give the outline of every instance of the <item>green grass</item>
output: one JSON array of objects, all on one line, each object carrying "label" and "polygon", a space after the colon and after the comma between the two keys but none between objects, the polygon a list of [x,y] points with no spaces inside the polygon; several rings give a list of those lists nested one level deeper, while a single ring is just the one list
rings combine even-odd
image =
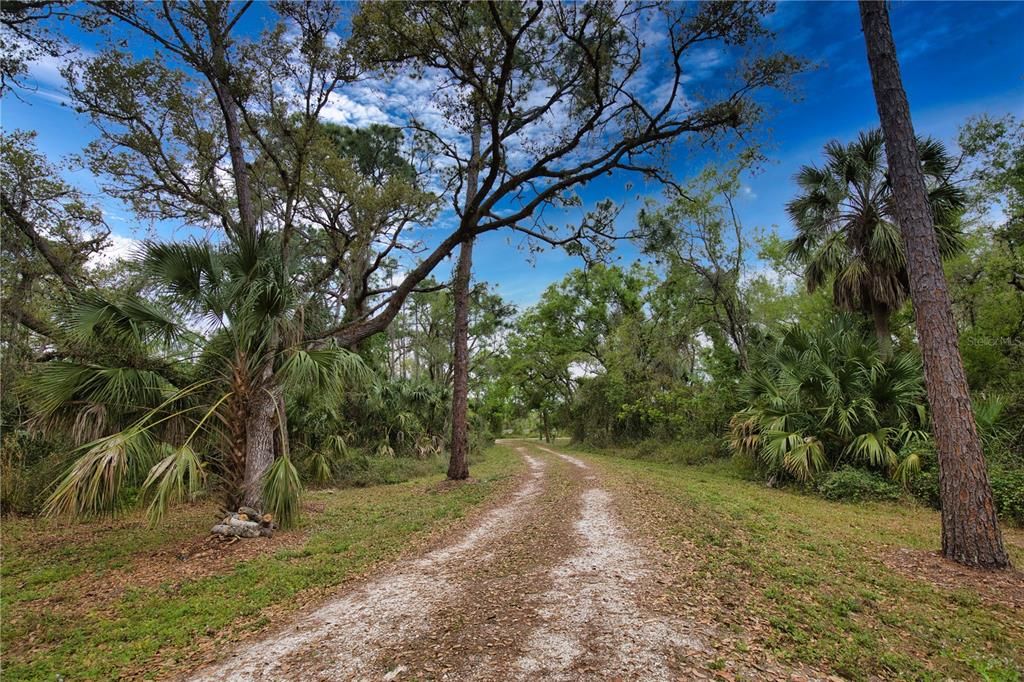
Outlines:
[{"label": "green grass", "polygon": [[[721,622],[739,632],[749,625],[744,619],[748,612],[759,615],[765,626],[756,634],[778,659],[805,663],[857,680],[876,677],[929,680],[956,679],[1019,680],[1024,663],[1024,615],[1007,605],[986,604],[973,589],[949,590],[892,572],[879,558],[900,548],[935,550],[939,541],[939,518],[934,511],[904,505],[835,503],[785,490],[772,489],[737,477],[728,462],[689,467],[595,454],[614,480],[652,507],[669,550],[682,551],[697,565],[690,590],[715,595]],[[1005,530],[1016,567],[1024,566],[1024,536],[1018,528]]]},{"label": "green grass", "polygon": [[[273,617],[315,601],[320,594],[397,556],[403,549],[461,517],[497,491],[521,465],[509,449],[497,445],[471,470],[478,482],[437,493],[429,486],[442,478],[436,475],[395,485],[310,493],[306,500],[323,511],[305,515],[297,533],[305,533],[305,541],[278,542],[285,547],[241,562],[225,572],[193,578],[183,575],[172,549],[197,538],[214,519],[212,506],[199,505],[173,510],[166,525],[151,533],[140,514],[121,519],[72,524],[5,519],[3,524],[2,611],[3,678],[12,680],[107,679],[129,676],[151,676],[193,666],[195,654],[268,624]],[[143,560],[146,571],[157,571],[156,580],[131,580]],[[106,586],[99,598],[79,593],[94,584]],[[110,581],[124,581],[123,589],[109,589]]]}]

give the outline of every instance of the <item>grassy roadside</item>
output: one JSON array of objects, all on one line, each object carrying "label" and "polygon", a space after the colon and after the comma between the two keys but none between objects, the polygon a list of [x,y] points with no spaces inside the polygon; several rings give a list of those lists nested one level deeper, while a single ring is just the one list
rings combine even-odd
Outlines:
[{"label": "grassy roadside", "polygon": [[522,464],[509,448],[495,445],[471,470],[478,483],[439,491],[440,475],[394,485],[309,493],[301,527],[268,540],[255,540],[210,550],[201,531],[213,521],[213,506],[199,505],[184,508],[159,529],[149,530],[141,516],[75,524],[3,520],[2,623],[3,679],[27,680],[151,678],[194,666],[232,643],[274,622],[277,617],[315,602],[333,587],[364,574],[459,519],[508,485]]},{"label": "grassy roadside", "polygon": [[[962,569],[931,555],[939,540],[939,516],[932,510],[889,504],[843,504],[740,480],[727,462],[698,466],[681,466],[603,455],[591,455],[607,471],[609,484],[626,488],[626,511],[692,568],[684,589],[708,596],[709,616],[740,633],[752,634],[754,641],[785,661],[800,662],[856,680],[873,678],[935,680],[958,679],[1020,680],[1024,659],[1024,574],[992,575]],[[1024,567],[1024,531],[1008,527],[1004,532],[1016,567]],[[737,654],[748,645],[739,640]]]}]

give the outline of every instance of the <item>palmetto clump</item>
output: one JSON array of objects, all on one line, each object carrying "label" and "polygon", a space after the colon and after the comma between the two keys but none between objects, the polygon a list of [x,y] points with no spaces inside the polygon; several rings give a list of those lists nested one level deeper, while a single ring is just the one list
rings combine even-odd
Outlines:
[{"label": "palmetto clump", "polygon": [[849,462],[877,470],[904,480],[919,469],[922,451],[929,447],[922,371],[917,357],[904,353],[891,358],[882,358],[873,339],[863,333],[852,318],[840,315],[822,329],[809,331],[798,326],[790,327],[775,344],[762,348],[743,384],[743,396],[749,406],[732,416],[730,446],[733,452],[755,458],[770,474],[788,476],[805,482],[817,473]]}]

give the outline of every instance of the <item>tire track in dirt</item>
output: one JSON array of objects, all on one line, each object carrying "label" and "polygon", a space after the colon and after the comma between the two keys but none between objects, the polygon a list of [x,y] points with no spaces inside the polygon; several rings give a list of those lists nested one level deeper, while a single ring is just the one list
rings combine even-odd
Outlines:
[{"label": "tire track in dirt", "polygon": [[706,658],[714,651],[705,643],[702,628],[681,618],[674,619],[646,612],[642,602],[656,590],[657,577],[640,547],[614,513],[611,495],[595,483],[599,478],[584,460],[538,445],[539,450],[556,456],[582,470],[587,484],[581,494],[582,505],[574,525],[578,549],[551,570],[552,589],[540,596],[542,621],[531,636],[525,649],[527,653],[514,662],[513,675],[522,679],[568,680],[602,678],[661,680],[675,679],[681,674],[677,662],[697,657]]},{"label": "tire track in dirt", "polygon": [[507,502],[489,511],[456,543],[436,549],[417,559],[401,562],[382,576],[302,617],[286,629],[257,642],[246,642],[238,653],[221,663],[198,672],[186,679],[210,681],[321,679],[381,679],[373,664],[382,648],[427,628],[432,614],[447,598],[441,586],[451,589],[461,583],[475,565],[492,559],[492,547],[517,527],[520,513],[543,490],[546,462],[522,452],[530,470],[525,481]]},{"label": "tire track in dirt", "polygon": [[564,560],[551,568],[546,591],[536,597],[537,623],[511,666],[471,676],[466,679],[571,680],[675,680],[720,679],[783,680],[837,680],[805,669],[797,671],[770,661],[725,660],[720,654],[724,633],[712,622],[700,619],[689,609],[666,608],[666,588],[670,581],[667,572],[680,570],[649,538],[635,534],[618,512],[614,496],[622,491],[605,488],[598,468],[579,458],[536,444],[532,447],[575,466],[582,481],[579,510],[573,524],[574,542],[569,542]]},{"label": "tire track in dirt", "polygon": [[684,618],[651,612],[643,602],[658,590],[658,572],[647,562],[647,550],[636,543],[614,512],[611,495],[600,487],[599,472],[582,459],[531,443],[530,449],[552,457],[547,496],[532,506],[522,525],[507,537],[493,562],[481,568],[468,584],[471,588],[438,613],[432,631],[404,644],[390,660],[390,679],[497,680],[685,679],[699,666],[686,664],[691,660],[710,662],[715,652],[702,640],[706,627]]},{"label": "tire track in dirt", "polygon": [[[525,652],[523,648],[538,621],[538,597],[551,588],[550,569],[574,549],[573,521],[579,515],[581,476],[577,471],[559,460],[540,455],[548,461],[545,489],[528,507],[521,509],[517,528],[499,542],[489,561],[472,566],[472,573],[457,590],[447,590],[449,601],[433,615],[431,628],[396,645],[380,659],[381,669],[388,671],[389,679],[431,679],[456,680],[507,679],[514,660]],[[525,448],[518,446],[516,450],[525,455]]]},{"label": "tire track in dirt", "polygon": [[837,682],[840,678],[801,668],[797,670],[766,660],[727,660],[720,655],[723,634],[715,623],[699,619],[689,609],[666,608],[665,591],[671,579],[667,572],[681,570],[651,539],[637,535],[623,522],[612,494],[602,487],[600,477],[586,461],[537,444],[537,449],[555,456],[584,471],[588,485],[582,493],[582,508],[576,521],[577,551],[552,570],[552,588],[540,598],[544,606],[539,609],[543,620],[526,645],[527,655],[518,659],[507,679],[581,680],[694,680],[725,679],[825,681]]}]

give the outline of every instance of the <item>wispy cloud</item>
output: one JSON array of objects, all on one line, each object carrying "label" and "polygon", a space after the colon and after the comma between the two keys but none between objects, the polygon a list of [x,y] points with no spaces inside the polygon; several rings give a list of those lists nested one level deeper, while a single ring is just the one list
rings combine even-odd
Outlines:
[{"label": "wispy cloud", "polygon": [[141,240],[111,233],[106,248],[91,257],[88,262],[88,267],[93,268],[111,266],[119,261],[130,259],[142,244]]}]

